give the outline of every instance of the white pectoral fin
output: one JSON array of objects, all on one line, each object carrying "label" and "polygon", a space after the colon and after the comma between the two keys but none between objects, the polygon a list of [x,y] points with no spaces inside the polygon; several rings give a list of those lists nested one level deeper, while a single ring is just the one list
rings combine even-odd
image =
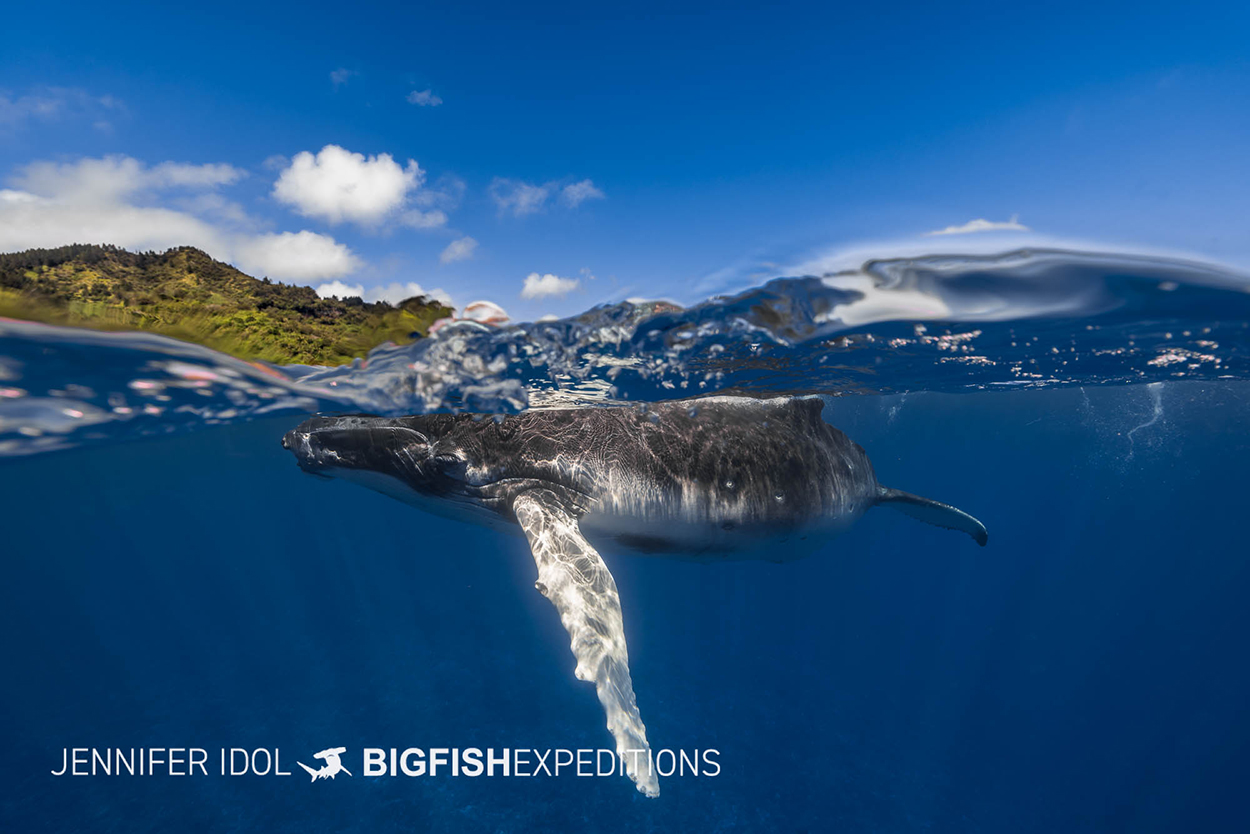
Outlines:
[{"label": "white pectoral fin", "polygon": [[538,569],[536,588],[554,604],[571,639],[571,647],[577,661],[576,678],[594,682],[626,773],[636,784],[639,791],[652,798],[660,793],[651,758],[650,750],[632,687],[621,609],[616,584],[600,555],[582,535],[576,519],[551,491],[535,490],[521,494],[513,503],[514,512],[527,538]]}]

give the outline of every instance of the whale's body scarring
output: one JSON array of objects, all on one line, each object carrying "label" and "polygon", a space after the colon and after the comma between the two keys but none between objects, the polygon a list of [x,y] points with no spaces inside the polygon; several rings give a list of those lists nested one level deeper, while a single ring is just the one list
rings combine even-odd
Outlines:
[{"label": "whale's body scarring", "polygon": [[988,535],[979,521],[954,507],[880,486],[865,451],[820,417],[823,401],[813,398],[758,400],[731,396],[642,406],[532,411],[499,419],[447,414],[392,418],[357,415],[312,418],[282,439],[306,472],[354,480],[438,514],[524,532],[539,570],[536,586],[556,607],[571,638],[579,679],[594,680],[626,772],[646,795],[658,795],[658,784],[631,684],[619,601],[612,577],[592,542],[658,555],[700,559],[759,558],[780,561],[804,555],[877,504],[887,504],[928,523],[963,531],[984,546]]}]

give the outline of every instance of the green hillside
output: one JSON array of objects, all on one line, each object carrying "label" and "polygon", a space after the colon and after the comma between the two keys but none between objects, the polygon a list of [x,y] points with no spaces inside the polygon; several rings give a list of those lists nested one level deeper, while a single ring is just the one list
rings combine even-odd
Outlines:
[{"label": "green hillside", "polygon": [[423,296],[406,300],[399,305],[319,298],[313,289],[255,279],[188,246],[161,253],[133,253],[111,246],[73,245],[52,249],[36,249],[0,255],[0,316],[55,324],[111,330],[144,330],[200,344],[245,359],[258,359],[280,364],[297,363],[328,365],[343,364],[386,341],[402,343],[424,335],[434,321],[451,313],[451,309]]}]

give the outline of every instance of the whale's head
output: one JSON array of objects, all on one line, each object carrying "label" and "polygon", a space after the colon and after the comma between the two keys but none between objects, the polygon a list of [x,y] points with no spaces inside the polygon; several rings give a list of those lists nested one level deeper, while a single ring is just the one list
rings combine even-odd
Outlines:
[{"label": "whale's head", "polygon": [[409,503],[444,514],[456,514],[453,509],[479,508],[490,500],[490,468],[480,466],[472,449],[457,441],[462,418],[445,415],[388,418],[369,415],[342,415],[313,417],[285,434],[281,444],[293,454],[301,470],[320,477],[349,480]]},{"label": "whale's head", "polygon": [[315,416],[286,433],[282,440],[282,446],[292,452],[301,469],[311,474],[329,477],[367,471],[422,480],[430,474],[430,439],[427,434],[401,420],[365,415]]}]

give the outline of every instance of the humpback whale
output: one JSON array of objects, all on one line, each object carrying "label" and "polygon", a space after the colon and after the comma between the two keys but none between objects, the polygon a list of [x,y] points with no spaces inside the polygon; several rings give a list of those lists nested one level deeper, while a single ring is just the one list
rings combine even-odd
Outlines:
[{"label": "humpback whale", "polygon": [[760,558],[778,561],[802,557],[876,505],[893,507],[924,522],[964,532],[985,546],[987,531],[978,520],[952,506],[879,485],[865,450],[821,418],[822,399],[713,397],[640,406],[528,411],[499,419],[467,414],[439,414],[393,418],[364,415],[317,416],[284,435],[283,442],[306,473],[355,481],[435,513],[525,534],[538,570],[535,586],[556,608],[570,638],[578,679],[594,682],[625,772],[646,796],[659,795],[658,781],[631,680],[618,589],[597,547],[700,560]]}]

